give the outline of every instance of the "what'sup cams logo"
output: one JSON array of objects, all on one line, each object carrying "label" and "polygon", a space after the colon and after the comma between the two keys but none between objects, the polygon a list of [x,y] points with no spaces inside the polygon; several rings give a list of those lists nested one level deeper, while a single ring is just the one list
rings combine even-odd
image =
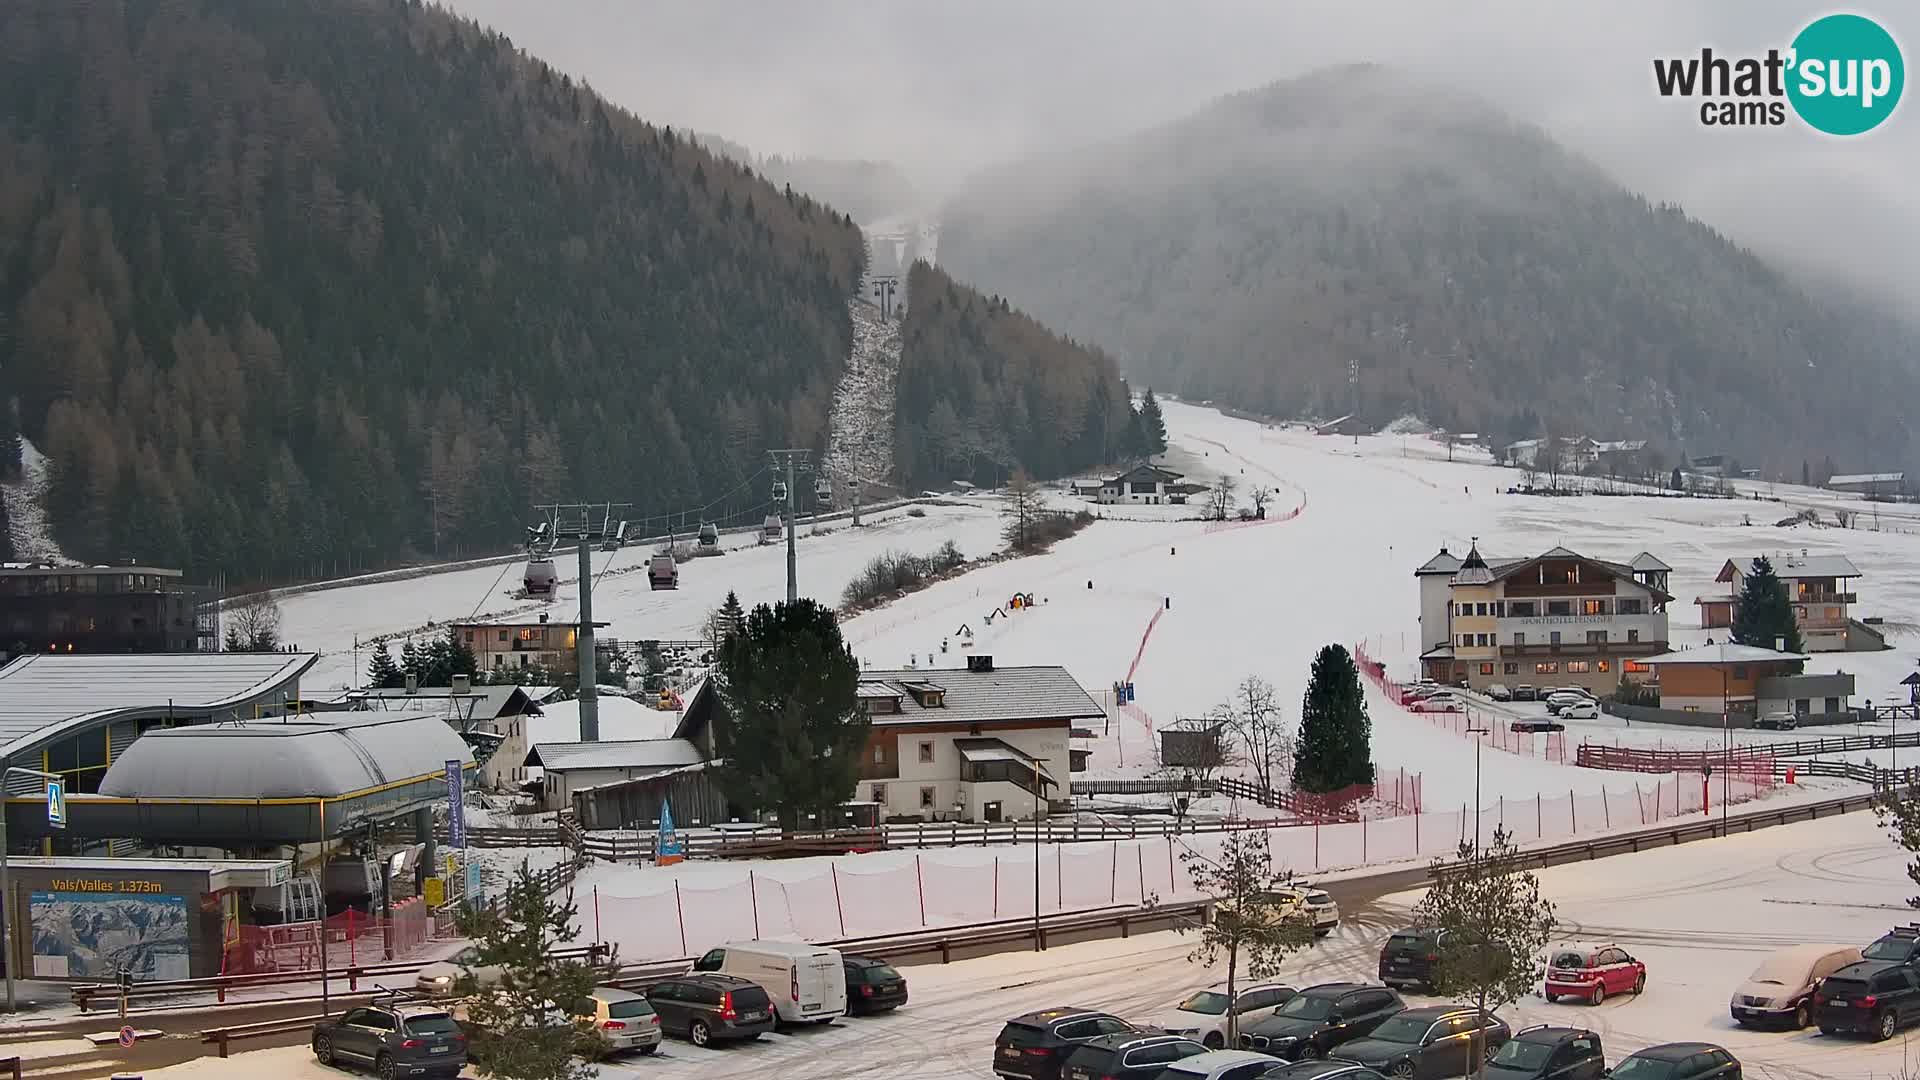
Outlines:
[{"label": "what'sup cams logo", "polygon": [[1904,64],[1898,44],[1884,28],[1869,18],[1852,14],[1832,14],[1804,26],[1786,50],[1769,49],[1764,56],[1726,57],[1704,47],[1698,56],[1654,59],[1655,86],[1662,97],[1701,98],[1698,117],[1703,125],[1715,127],[1776,126],[1787,124],[1788,108],[1805,124],[1827,135],[1848,136],[1869,132],[1884,122],[1897,108],[1904,86]]}]

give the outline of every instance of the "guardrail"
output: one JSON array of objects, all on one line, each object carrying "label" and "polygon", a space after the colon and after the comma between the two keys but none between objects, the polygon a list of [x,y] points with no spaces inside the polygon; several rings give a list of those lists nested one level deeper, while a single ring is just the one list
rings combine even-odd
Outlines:
[{"label": "guardrail", "polygon": [[[1752,758],[1787,758],[1920,746],[1920,729],[1896,734],[1827,737],[1822,739],[1749,743],[1723,750],[1686,750],[1648,749],[1584,742],[1576,750],[1576,763],[1582,767],[1631,771],[1697,771],[1702,760],[1714,763],[1729,759]],[[1628,769],[1621,763],[1638,761],[1677,762],[1672,768]]]}]

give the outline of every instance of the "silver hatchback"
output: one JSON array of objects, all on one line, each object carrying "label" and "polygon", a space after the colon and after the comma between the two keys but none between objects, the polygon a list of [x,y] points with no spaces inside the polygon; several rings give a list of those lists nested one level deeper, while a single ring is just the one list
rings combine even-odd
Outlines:
[{"label": "silver hatchback", "polygon": [[645,996],[626,990],[604,986],[597,987],[576,1005],[574,1012],[588,1022],[615,1052],[637,1051],[642,1054],[653,1054],[662,1040],[660,1018]]}]

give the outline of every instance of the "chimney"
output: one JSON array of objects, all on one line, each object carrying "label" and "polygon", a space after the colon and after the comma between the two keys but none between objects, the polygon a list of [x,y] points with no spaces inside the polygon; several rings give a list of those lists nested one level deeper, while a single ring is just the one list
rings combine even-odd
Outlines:
[{"label": "chimney", "polygon": [[967,657],[967,670],[971,672],[990,672],[994,670],[993,659],[991,655],[974,654]]},{"label": "chimney", "polygon": [[404,689],[404,693],[408,695],[416,694],[418,690],[418,674],[409,672],[405,676]]},{"label": "chimney", "polygon": [[471,677],[466,674],[454,674],[450,676],[451,694],[456,695],[467,695],[471,693]]}]

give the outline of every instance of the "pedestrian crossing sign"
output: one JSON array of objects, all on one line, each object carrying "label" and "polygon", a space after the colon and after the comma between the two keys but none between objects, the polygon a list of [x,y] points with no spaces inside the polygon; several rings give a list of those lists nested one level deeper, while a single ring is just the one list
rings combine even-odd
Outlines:
[{"label": "pedestrian crossing sign", "polygon": [[47,780],[46,785],[47,817],[51,827],[64,829],[67,825],[64,798],[64,782],[60,780]]}]

